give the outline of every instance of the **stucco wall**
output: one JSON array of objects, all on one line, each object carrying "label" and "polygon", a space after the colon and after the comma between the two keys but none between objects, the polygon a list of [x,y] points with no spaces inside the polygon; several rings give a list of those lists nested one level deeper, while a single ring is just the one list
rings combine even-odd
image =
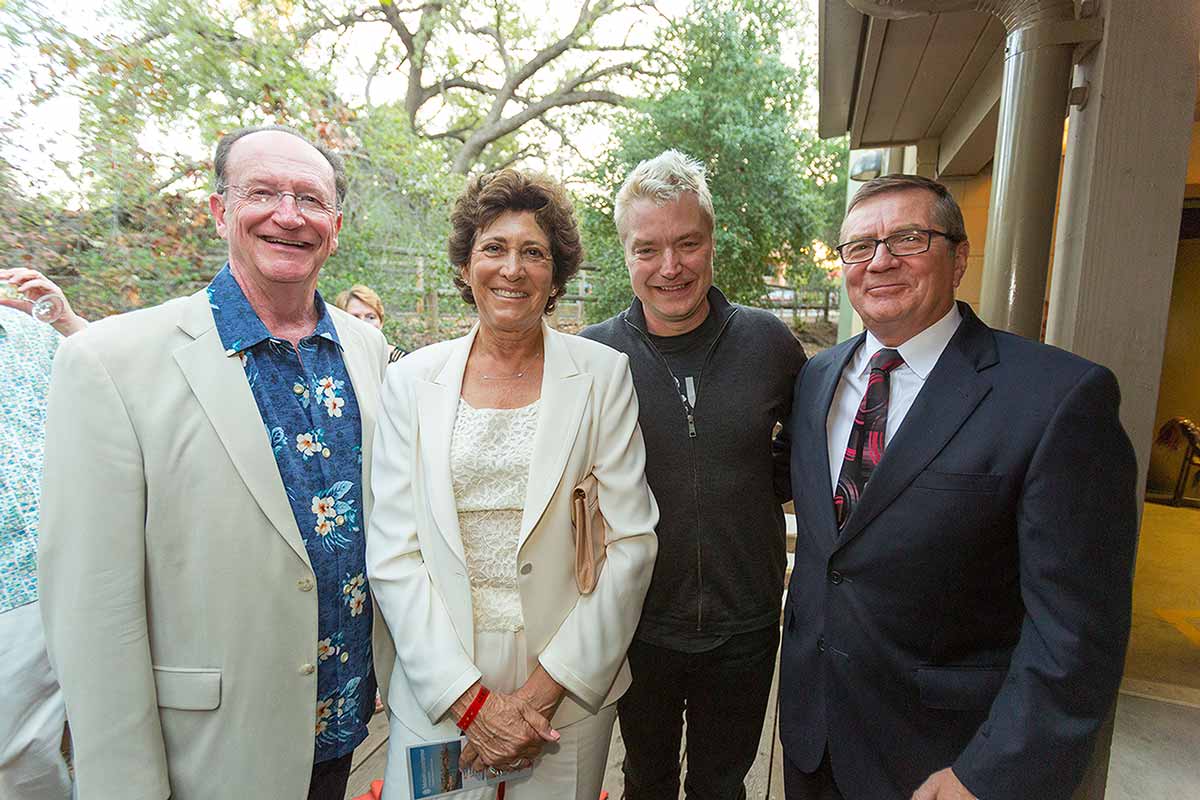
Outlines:
[{"label": "stucco wall", "polygon": [[1200,122],[1194,122],[1192,130],[1192,135],[1190,143],[1186,182],[1188,184],[1189,194],[1200,188]]},{"label": "stucco wall", "polygon": [[945,178],[941,181],[947,186],[962,210],[970,247],[970,252],[967,269],[956,294],[957,298],[966,302],[978,311],[982,284],[983,264],[986,240],[991,182],[990,166],[977,176],[960,178]]}]

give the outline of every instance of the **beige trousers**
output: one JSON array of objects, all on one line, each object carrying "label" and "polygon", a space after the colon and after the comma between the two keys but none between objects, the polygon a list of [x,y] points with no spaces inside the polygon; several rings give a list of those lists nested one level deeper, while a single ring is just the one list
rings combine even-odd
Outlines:
[{"label": "beige trousers", "polygon": [[5,646],[5,657],[0,659],[0,751],[0,798],[7,800],[67,800],[72,794],[71,780],[60,750],[65,720],[65,708],[61,692],[47,657],[39,604],[34,602],[0,614],[0,640]]}]

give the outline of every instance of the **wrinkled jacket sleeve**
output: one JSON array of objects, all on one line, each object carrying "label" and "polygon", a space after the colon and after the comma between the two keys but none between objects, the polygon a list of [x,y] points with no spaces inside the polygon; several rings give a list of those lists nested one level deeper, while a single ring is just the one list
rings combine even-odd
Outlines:
[{"label": "wrinkled jacket sleeve", "polygon": [[611,373],[603,377],[592,413],[598,414],[594,426],[598,433],[593,470],[598,482],[598,498],[601,511],[609,525],[606,560],[593,593],[582,595],[538,659],[551,676],[587,706],[595,708],[601,704],[624,658],[639,620],[645,595],[649,587],[657,549],[656,528],[659,510],[645,480],[645,447],[638,421],[638,404],[626,355],[620,354]]},{"label": "wrinkled jacket sleeve", "polygon": [[1130,627],[1132,576],[1137,521],[1136,464],[1133,449],[1118,419],[1119,391],[1111,371],[1094,365],[1064,398],[1050,422],[1028,468],[1018,514],[1021,597],[1027,610],[1003,687],[992,704],[989,716],[952,767],[956,775],[977,797],[1059,797],[1054,788],[1079,782],[1098,731],[1117,695]]},{"label": "wrinkled jacket sleeve", "polygon": [[416,470],[418,461],[412,375],[401,368],[389,369],[384,385],[372,456],[372,483],[374,503],[367,539],[366,557],[369,579],[376,600],[394,640],[397,656],[414,695],[432,723],[442,718],[452,703],[480,677],[480,672],[457,637],[451,616],[429,573],[422,552],[415,505]]},{"label": "wrinkled jacket sleeve", "polygon": [[64,341],[55,360],[50,389],[39,554],[41,605],[49,654],[63,691],[73,737],[75,770],[80,796],[92,800],[159,800],[170,795],[164,743],[159,720],[149,643],[146,601],[145,546],[146,487],[142,456],[136,432],[118,386],[91,347],[86,332]]},{"label": "wrinkled jacket sleeve", "polygon": [[793,500],[793,491],[791,483],[791,433],[790,418],[792,410],[792,396],[799,375],[807,359],[802,346],[785,326],[784,334],[787,338],[781,345],[777,354],[780,361],[779,395],[777,405],[778,422],[780,427],[772,442],[772,456],[774,468],[774,480],[773,485],[776,497],[781,504]]}]

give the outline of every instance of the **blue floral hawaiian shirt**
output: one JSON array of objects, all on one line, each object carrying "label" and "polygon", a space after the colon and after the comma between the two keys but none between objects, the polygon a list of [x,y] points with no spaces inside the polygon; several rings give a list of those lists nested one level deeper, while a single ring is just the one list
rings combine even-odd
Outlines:
[{"label": "blue floral hawaiian shirt", "polygon": [[0,561],[0,614],[38,600],[37,565],[37,536],[39,517],[40,486],[43,466],[46,407],[52,360],[61,337],[54,329],[17,310],[0,305],[0,399]]},{"label": "blue floral hawaiian shirt", "polygon": [[272,337],[249,303],[227,264],[209,284],[208,294],[217,330],[228,355],[240,357],[274,452],[277,466],[316,577],[318,596],[318,641],[314,643],[318,663],[317,700],[315,717],[316,763],[348,755],[367,735],[367,724],[373,712],[376,683],[372,665],[372,604],[366,576],[362,486],[361,421],[356,397],[341,355],[341,344],[319,293],[314,297],[319,320],[313,333],[299,342],[299,353],[287,341]]}]

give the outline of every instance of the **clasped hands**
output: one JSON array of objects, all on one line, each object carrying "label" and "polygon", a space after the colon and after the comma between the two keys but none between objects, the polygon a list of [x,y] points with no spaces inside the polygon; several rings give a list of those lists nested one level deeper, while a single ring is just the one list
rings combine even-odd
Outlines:
[{"label": "clasped hands", "polygon": [[[499,771],[517,770],[529,766],[540,753],[545,744],[558,741],[560,735],[549,723],[565,692],[540,666],[524,685],[512,693],[491,692],[466,732],[468,741],[460,757],[460,768],[482,771],[489,767]],[[459,719],[479,690],[481,684],[477,682],[452,705],[451,712]]]}]

